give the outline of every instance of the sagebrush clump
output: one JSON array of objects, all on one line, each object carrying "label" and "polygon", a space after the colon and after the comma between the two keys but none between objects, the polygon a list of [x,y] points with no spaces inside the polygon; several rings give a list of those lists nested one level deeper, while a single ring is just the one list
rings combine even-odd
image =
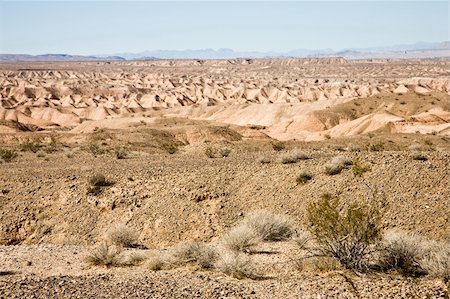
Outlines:
[{"label": "sagebrush clump", "polygon": [[222,241],[223,247],[230,251],[239,252],[239,251],[244,252],[250,252],[252,247],[256,245],[263,239],[257,234],[255,230],[245,225],[240,225],[233,228],[227,233],[222,237]]},{"label": "sagebrush clump", "polygon": [[106,235],[106,239],[111,243],[117,246],[119,246],[131,248],[136,247],[138,243],[138,236],[137,232],[133,229],[122,224],[121,225],[117,225],[107,231]]},{"label": "sagebrush clump", "polygon": [[121,260],[121,256],[122,250],[120,247],[103,243],[101,243],[92,249],[87,256],[86,260],[89,264],[97,266],[104,266],[108,267],[115,266],[119,266],[122,264]]},{"label": "sagebrush clump", "polygon": [[244,220],[242,225],[244,225],[250,228],[255,231],[260,238],[265,241],[280,241],[290,239],[293,235],[295,231],[294,226],[291,220],[287,217],[283,215],[275,214],[270,213],[266,211],[255,211],[257,212],[250,213]]}]

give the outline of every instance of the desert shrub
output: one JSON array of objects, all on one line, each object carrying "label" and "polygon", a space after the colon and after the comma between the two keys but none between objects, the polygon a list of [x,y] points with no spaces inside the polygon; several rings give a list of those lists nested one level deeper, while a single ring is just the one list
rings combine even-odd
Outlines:
[{"label": "desert shrub", "polygon": [[0,157],[1,157],[3,161],[7,162],[11,162],[13,159],[17,157],[17,153],[13,150],[5,149],[1,149],[0,147]]},{"label": "desert shrub", "polygon": [[412,159],[414,160],[421,161],[426,161],[428,160],[427,156],[423,155],[425,154],[419,153],[415,153],[412,155]]},{"label": "desert shrub", "polygon": [[163,144],[162,147],[166,152],[170,154],[174,154],[178,151],[178,147],[175,144],[171,143],[166,143],[168,144]]},{"label": "desert shrub", "polygon": [[177,263],[185,264],[186,263],[194,262],[204,269],[208,269],[213,267],[218,255],[215,249],[209,245],[199,242],[192,242],[190,243],[186,243],[179,246],[175,247],[172,254],[174,258]]},{"label": "desert shrub", "polygon": [[325,173],[329,175],[334,175],[338,174],[345,168],[353,164],[352,160],[343,156],[335,156],[331,161],[331,162],[325,165]]},{"label": "desert shrub", "polygon": [[357,162],[356,161],[352,167],[352,173],[356,176],[362,176],[362,174],[371,170],[371,167],[368,165],[362,163],[358,161]]},{"label": "desert shrub", "polygon": [[37,153],[43,146],[43,145],[37,142],[31,141],[27,141],[29,142],[21,143],[19,146],[20,150],[26,152],[24,151],[29,151],[35,153]]},{"label": "desert shrub", "polygon": [[310,159],[310,157],[304,153],[296,150],[297,151],[293,151],[287,154],[282,157],[281,162],[284,164],[296,163],[300,160],[305,160]]},{"label": "desert shrub", "polygon": [[104,266],[108,267],[115,266],[121,266],[121,256],[120,256],[122,252],[121,248],[113,245],[110,245],[103,243],[98,245],[90,251],[86,258],[86,260],[89,264],[97,266]]},{"label": "desert shrub", "polygon": [[298,161],[295,157],[289,154],[287,154],[281,158],[281,163],[284,164],[288,164],[297,163]]},{"label": "desert shrub", "polygon": [[133,229],[122,224],[121,225],[117,225],[107,231],[106,235],[106,239],[112,244],[119,246],[131,248],[136,247],[138,243],[138,236],[137,232]]},{"label": "desert shrub", "polygon": [[148,258],[145,254],[138,252],[130,252],[124,256],[122,262],[120,263],[124,266],[133,266],[138,265],[144,262]]},{"label": "desert shrub", "polygon": [[216,149],[212,148],[214,147],[209,146],[205,148],[205,153],[208,158],[214,158],[216,155]]},{"label": "desert shrub", "polygon": [[421,263],[422,267],[426,270],[429,275],[443,279],[445,283],[450,283],[450,240],[446,241],[430,241],[429,243],[427,252]]},{"label": "desert shrub", "polygon": [[106,151],[99,146],[98,144],[93,143],[88,146],[88,150],[91,154],[95,156],[104,154]]},{"label": "desert shrub", "polygon": [[411,145],[407,148],[411,151],[420,151],[422,150],[422,146],[419,144],[416,143]]},{"label": "desert shrub", "polygon": [[173,262],[171,261],[166,257],[162,255],[155,255],[147,258],[146,263],[145,263],[148,269],[152,271],[157,271],[170,268],[173,266]]},{"label": "desert shrub", "polygon": [[329,163],[325,165],[325,173],[329,175],[336,175],[340,173],[344,168],[343,165]]},{"label": "desert shrub", "polygon": [[304,184],[311,180],[313,177],[314,176],[310,173],[305,171],[302,171],[296,178],[296,182],[299,184]]},{"label": "desert shrub", "polygon": [[325,197],[317,201],[309,204],[306,211],[307,221],[309,225],[308,229],[313,236],[317,244],[316,255],[321,256],[327,256],[336,258],[343,267],[350,269],[362,269],[366,267],[368,258],[372,251],[375,244],[381,239],[382,233],[380,227],[381,214],[378,209],[367,204],[356,202],[351,204],[343,211],[340,210],[340,203],[338,198],[331,198]]},{"label": "desert shrub", "polygon": [[90,185],[95,186],[107,186],[111,185],[111,182],[108,181],[104,175],[100,174],[95,174],[89,178],[89,181]]},{"label": "desert shrub", "polygon": [[395,269],[400,271],[404,276],[416,276],[420,274],[424,274],[424,270],[420,267],[420,261],[423,257],[426,251],[426,247],[425,240],[419,236],[413,233],[398,231],[388,231],[384,237],[381,246],[381,251],[380,264],[383,269]]},{"label": "desert shrub", "polygon": [[222,241],[223,247],[230,251],[237,252],[250,252],[251,247],[257,245],[261,241],[261,237],[257,234],[255,230],[251,228],[246,225],[240,225],[233,228],[227,233],[223,236]]},{"label": "desert shrub", "polygon": [[218,150],[218,154],[222,157],[228,157],[230,155],[231,151],[232,150],[226,147],[223,147]]},{"label": "desert shrub", "polygon": [[87,194],[90,195],[97,195],[101,193],[102,191],[102,187],[109,186],[113,184],[112,182],[107,180],[105,176],[101,174],[95,174],[89,178],[89,184],[87,188]]},{"label": "desert shrub", "polygon": [[238,279],[247,278],[255,279],[259,277],[255,272],[254,268],[249,257],[243,254],[234,252],[225,252],[220,256],[219,261],[216,265],[216,268],[223,273]]},{"label": "desert shrub", "polygon": [[122,147],[115,149],[115,154],[117,159],[126,159],[128,157],[128,153],[127,149],[126,149]]},{"label": "desert shrub", "polygon": [[371,151],[380,151],[384,150],[384,144],[382,143],[371,143],[370,145],[369,143],[368,150]]},{"label": "desert shrub", "polygon": [[263,164],[267,164],[271,163],[271,161],[270,157],[262,156],[264,157],[261,157],[258,159],[259,163]]},{"label": "desert shrub", "polygon": [[283,215],[273,214],[266,211],[257,211],[250,214],[244,219],[243,224],[244,225],[254,230],[261,239],[265,241],[277,241],[286,240],[292,237],[295,231],[292,221],[287,217]]},{"label": "desert shrub", "polygon": [[353,144],[352,144],[348,146],[348,151],[355,152],[359,152],[361,151],[361,147],[357,145]]},{"label": "desert shrub", "polygon": [[353,164],[352,160],[346,157],[342,156],[335,156],[331,161],[332,164],[339,164],[344,166],[349,166]]},{"label": "desert shrub", "polygon": [[345,151],[344,147],[342,145],[336,144],[331,144],[327,146],[329,147],[328,148],[333,150],[340,151]]},{"label": "desert shrub", "polygon": [[276,151],[280,151],[284,149],[285,148],[285,144],[283,142],[279,141],[273,141],[272,144],[272,148]]}]

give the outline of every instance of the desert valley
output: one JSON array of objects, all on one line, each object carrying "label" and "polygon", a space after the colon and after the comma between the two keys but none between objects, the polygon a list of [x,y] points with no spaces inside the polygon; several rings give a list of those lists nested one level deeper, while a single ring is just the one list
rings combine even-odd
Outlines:
[{"label": "desert valley", "polygon": [[0,298],[440,298],[449,298],[450,282],[450,59],[369,59],[353,60],[331,57],[203,60],[157,60],[58,62],[0,62]]}]

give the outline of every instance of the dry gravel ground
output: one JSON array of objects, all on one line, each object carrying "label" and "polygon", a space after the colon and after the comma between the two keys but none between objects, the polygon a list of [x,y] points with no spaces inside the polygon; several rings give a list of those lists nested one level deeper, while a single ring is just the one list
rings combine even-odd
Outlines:
[{"label": "dry gravel ground", "polygon": [[[275,269],[277,275],[263,275],[260,279],[254,280],[246,279],[240,280],[228,277],[219,272],[211,271],[203,271],[196,268],[185,268],[165,271],[151,272],[144,266],[112,268],[90,267],[80,259],[87,251],[86,247],[45,245],[31,246],[9,246],[0,248],[0,257],[7,267],[15,270],[8,273],[3,272],[0,277],[0,298],[445,298],[448,294],[448,287],[440,280],[425,278],[404,278],[396,274],[357,274],[343,270],[297,272],[290,264],[282,264],[286,257],[284,250],[290,248],[289,244],[279,244],[273,254],[267,256],[252,257],[260,272],[269,273]],[[269,244],[263,248],[273,250]]]},{"label": "dry gravel ground", "polygon": [[[440,280],[426,276],[421,278],[405,278],[395,273],[357,274],[340,269],[298,271],[293,262],[296,253],[290,242],[262,243],[259,254],[252,254],[251,258],[261,279],[235,279],[213,270],[207,271],[191,266],[153,272],[144,265],[113,268],[91,267],[84,261],[89,248],[102,240],[106,231],[117,223],[125,223],[139,233],[139,243],[150,249],[133,249],[142,252],[159,249],[189,240],[216,242],[227,230],[251,211],[262,209],[290,216],[300,227],[304,227],[304,215],[306,204],[317,199],[326,192],[338,195],[347,202],[365,195],[372,187],[384,198],[386,207],[383,228],[399,228],[415,231],[434,239],[448,238],[450,209],[448,204],[450,168],[449,142],[445,137],[419,134],[363,136],[352,139],[329,140],[321,142],[287,142],[281,152],[274,151],[270,139],[226,140],[182,146],[172,155],[157,147],[161,137],[142,132],[142,140],[151,140],[151,145],[133,143],[139,133],[129,134],[130,143],[126,144],[126,132],[105,131],[105,153],[95,155],[86,147],[92,136],[71,137],[55,134],[59,142],[54,151],[39,157],[37,153],[21,152],[13,161],[0,164],[1,242],[7,246],[0,247],[0,298],[304,298],[334,297],[345,298],[442,298],[448,295],[448,287]],[[349,168],[332,177],[324,173],[324,165],[337,156],[344,156],[369,166],[371,170],[358,177]],[[86,194],[89,176],[102,172],[114,185],[101,188],[104,192],[95,196]],[[220,148],[225,146],[231,149],[230,156],[221,158],[208,158],[205,152],[206,147]],[[281,164],[282,158],[296,150],[303,152],[311,158],[291,164]],[[114,150],[117,144],[128,145],[130,149],[128,159],[117,159]],[[314,176],[307,184],[298,184],[295,177],[305,169]],[[407,148],[412,144],[420,144],[426,161],[413,160],[416,149]],[[368,144],[384,143],[384,151],[367,151]],[[3,136],[10,148],[18,147],[14,138]],[[272,162],[267,164],[259,162],[262,157]]]}]

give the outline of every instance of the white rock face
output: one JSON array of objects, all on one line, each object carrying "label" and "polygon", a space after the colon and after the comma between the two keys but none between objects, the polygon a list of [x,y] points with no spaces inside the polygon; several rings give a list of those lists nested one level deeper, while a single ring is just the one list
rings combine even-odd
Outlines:
[{"label": "white rock face", "polygon": [[427,95],[431,92],[429,90],[425,88],[420,86],[416,86],[414,90],[417,94],[422,95]]},{"label": "white rock face", "polygon": [[393,92],[396,94],[404,94],[410,91],[409,90],[409,89],[402,84],[398,86]]}]

